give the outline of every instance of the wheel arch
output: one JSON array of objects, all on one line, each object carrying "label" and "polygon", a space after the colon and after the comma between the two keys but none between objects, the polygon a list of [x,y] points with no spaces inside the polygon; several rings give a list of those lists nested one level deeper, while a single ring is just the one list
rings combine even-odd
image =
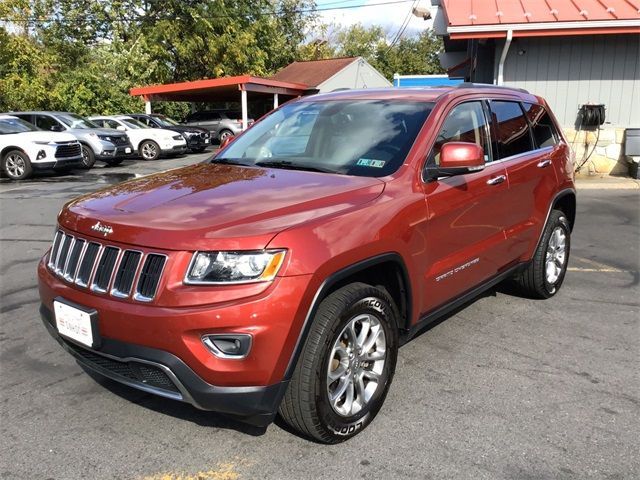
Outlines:
[{"label": "wheel arch", "polygon": [[575,191],[571,189],[567,189],[562,191],[555,197],[550,210],[556,209],[562,211],[567,217],[571,231],[573,230],[576,216],[576,196]]},{"label": "wheel arch", "polygon": [[316,292],[311,304],[308,310],[296,344],[290,358],[283,380],[288,381],[292,376],[295,369],[313,322],[313,318],[321,302],[334,291],[350,283],[361,282],[376,286],[382,286],[395,302],[400,316],[398,329],[407,329],[411,321],[412,309],[412,298],[411,285],[406,265],[400,254],[393,252],[389,252],[365,259],[343,268],[326,277]]},{"label": "wheel arch", "polygon": [[4,148],[0,151],[0,160],[4,159],[4,158],[8,152],[16,150],[19,151],[28,156],[27,152],[24,149],[14,145],[11,145]]}]

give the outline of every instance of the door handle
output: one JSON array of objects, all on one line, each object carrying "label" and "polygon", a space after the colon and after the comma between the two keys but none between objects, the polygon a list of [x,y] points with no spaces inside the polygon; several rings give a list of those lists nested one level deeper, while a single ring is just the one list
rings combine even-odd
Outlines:
[{"label": "door handle", "polygon": [[545,168],[551,165],[552,161],[550,159],[547,159],[540,161],[537,165],[538,168]]},{"label": "door handle", "polygon": [[505,175],[501,175],[496,177],[495,177],[488,180],[487,181],[486,183],[489,185],[497,185],[502,183],[507,180]]}]

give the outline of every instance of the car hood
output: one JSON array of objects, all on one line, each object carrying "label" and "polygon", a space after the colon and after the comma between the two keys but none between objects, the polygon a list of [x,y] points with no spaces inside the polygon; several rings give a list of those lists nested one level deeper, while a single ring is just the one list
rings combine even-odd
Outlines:
[{"label": "car hood", "polygon": [[185,125],[174,125],[176,126],[166,127],[159,127],[162,129],[167,130],[171,130],[182,133],[183,132],[209,133],[209,130],[195,126]]},{"label": "car hood", "polygon": [[374,199],[384,191],[384,183],[380,179],[311,172],[203,163],[148,176],[122,183],[73,200],[64,207],[59,216],[61,226],[85,235],[101,237],[91,228],[98,222],[111,227],[113,231],[108,240],[146,247],[170,250],[243,249],[263,249],[277,233],[299,224],[337,213]]},{"label": "car hood", "polygon": [[93,134],[97,135],[112,136],[126,136],[126,132],[115,129],[109,128],[88,128],[86,129],[68,129],[67,131],[75,135],[82,136],[87,136]]},{"label": "car hood", "polygon": [[15,134],[20,138],[28,141],[35,142],[64,142],[77,141],[77,139],[72,135],[68,133],[58,132],[53,132],[41,130],[42,131],[35,131],[23,132]]}]

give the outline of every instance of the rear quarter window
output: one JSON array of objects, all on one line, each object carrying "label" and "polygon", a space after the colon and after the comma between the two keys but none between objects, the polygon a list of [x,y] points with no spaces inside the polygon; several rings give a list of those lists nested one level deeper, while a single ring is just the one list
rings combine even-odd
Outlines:
[{"label": "rear quarter window", "polygon": [[520,103],[512,101],[497,101],[493,100],[490,102],[494,125],[494,137],[497,148],[498,155],[501,159],[525,153],[534,149],[530,133],[529,125],[523,113]]},{"label": "rear quarter window", "polygon": [[545,108],[537,104],[523,103],[523,107],[526,115],[531,125],[533,135],[537,148],[543,148],[559,144],[560,136],[556,127],[553,121]]}]

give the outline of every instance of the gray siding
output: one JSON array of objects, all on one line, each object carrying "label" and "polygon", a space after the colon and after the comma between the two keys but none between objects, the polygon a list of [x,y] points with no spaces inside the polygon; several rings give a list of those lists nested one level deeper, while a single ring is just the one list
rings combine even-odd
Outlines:
[{"label": "gray siding", "polygon": [[317,86],[320,93],[330,92],[336,89],[343,88],[378,88],[391,87],[392,85],[384,76],[363,59],[360,58],[352,63],[324,82]]},{"label": "gray siding", "polygon": [[[620,127],[640,127],[640,34],[623,35],[608,35],[532,38],[517,38],[512,43],[504,67],[504,84],[510,86],[524,88],[546,99],[560,122],[564,127],[575,127],[579,105],[586,103],[606,104],[606,122]],[[496,48],[496,70],[500,57],[502,44]]]}]

